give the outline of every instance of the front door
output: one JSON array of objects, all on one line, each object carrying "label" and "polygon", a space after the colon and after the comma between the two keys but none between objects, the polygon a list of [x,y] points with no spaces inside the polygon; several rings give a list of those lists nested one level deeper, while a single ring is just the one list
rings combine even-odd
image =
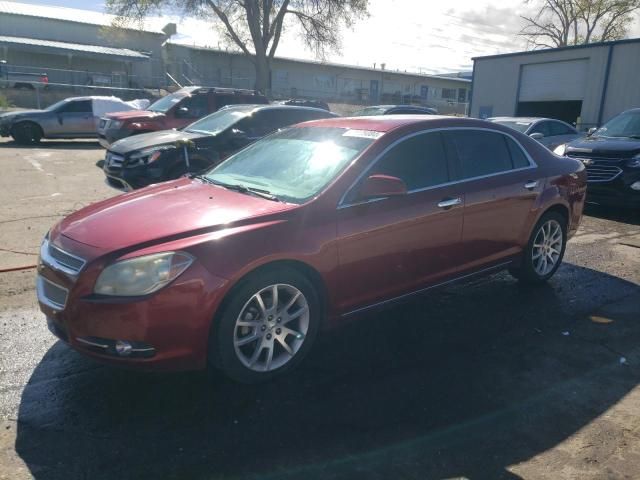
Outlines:
[{"label": "front door", "polygon": [[423,133],[407,138],[388,150],[364,175],[363,179],[376,173],[398,177],[406,183],[408,191],[407,195],[361,201],[357,198],[358,184],[351,190],[338,210],[338,248],[341,283],[339,305],[344,312],[396,297],[434,282],[457,268],[462,230],[464,200],[457,185],[448,185],[450,178],[449,163],[441,133]]},{"label": "front door", "polygon": [[57,111],[56,123],[55,119],[53,124],[57,123],[51,132],[51,136],[70,137],[75,137],[96,136],[96,127],[93,112],[92,100],[75,100],[68,102]]}]

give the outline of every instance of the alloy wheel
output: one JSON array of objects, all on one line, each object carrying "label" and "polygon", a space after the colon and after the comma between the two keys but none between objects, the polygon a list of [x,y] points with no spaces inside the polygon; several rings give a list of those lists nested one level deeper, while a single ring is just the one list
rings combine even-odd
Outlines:
[{"label": "alloy wheel", "polygon": [[309,308],[307,300],[301,291],[295,287],[287,284],[273,284],[258,291],[246,302],[236,320],[234,331],[234,348],[238,358],[244,366],[254,371],[267,372],[280,368],[292,359],[300,349],[303,344],[309,328]]},{"label": "alloy wheel", "polygon": [[532,262],[535,272],[542,277],[550,273],[556,266],[561,256],[563,243],[563,231],[561,225],[555,220],[551,219],[541,225],[534,239],[532,251]]}]

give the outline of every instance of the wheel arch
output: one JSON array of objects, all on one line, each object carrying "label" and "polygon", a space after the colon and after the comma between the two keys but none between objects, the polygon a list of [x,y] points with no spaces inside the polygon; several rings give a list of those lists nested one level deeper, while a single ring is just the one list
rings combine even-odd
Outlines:
[{"label": "wheel arch", "polygon": [[16,122],[11,126],[11,130],[10,131],[13,136],[13,129],[20,125],[26,124],[30,124],[34,126],[39,130],[41,137],[41,138],[45,138],[44,130],[43,129],[41,125],[37,122],[33,120],[29,119],[23,119],[25,120],[20,120]]}]

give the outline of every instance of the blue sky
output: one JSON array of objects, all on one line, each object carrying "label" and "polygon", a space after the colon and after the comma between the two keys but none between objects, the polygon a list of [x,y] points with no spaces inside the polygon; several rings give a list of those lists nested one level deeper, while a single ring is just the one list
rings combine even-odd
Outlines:
[{"label": "blue sky", "polygon": [[[343,31],[341,51],[327,55],[329,61],[369,67],[385,63],[387,69],[431,73],[471,70],[472,57],[523,50],[526,46],[522,38],[517,35],[523,25],[520,16],[528,12],[534,2],[527,3],[523,0],[451,0],[443,2],[419,0],[370,0],[370,17],[355,24],[354,29]],[[211,21],[174,17],[155,18],[153,24],[160,27],[170,21],[178,23],[178,35],[171,40],[181,43],[212,47],[225,47],[218,28],[213,27]],[[278,47],[278,55],[303,59],[314,59],[313,53],[305,50],[294,25],[286,31]],[[43,4],[100,11],[104,10],[104,0],[17,0],[24,3]],[[637,18],[629,32],[632,37],[640,37],[640,22]]]}]

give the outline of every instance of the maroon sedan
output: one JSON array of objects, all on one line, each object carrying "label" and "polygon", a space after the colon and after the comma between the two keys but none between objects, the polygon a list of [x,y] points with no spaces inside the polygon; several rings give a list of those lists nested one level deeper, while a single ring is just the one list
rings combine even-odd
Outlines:
[{"label": "maroon sedan", "polygon": [[342,118],[308,122],[276,133],[249,146],[205,174],[161,184],[99,202],[74,213],[53,227],[43,242],[37,280],[38,299],[52,331],[72,347],[95,358],[127,366],[164,370],[194,369],[214,366],[242,382],[262,381],[288,371],[306,355],[321,329],[342,323],[345,318],[460,279],[508,268],[521,282],[538,283],[548,280],[560,266],[568,239],[579,227],[585,195],[586,174],[580,161],[555,156],[536,141],[509,128],[479,120],[428,116],[392,116],[383,118]]}]

